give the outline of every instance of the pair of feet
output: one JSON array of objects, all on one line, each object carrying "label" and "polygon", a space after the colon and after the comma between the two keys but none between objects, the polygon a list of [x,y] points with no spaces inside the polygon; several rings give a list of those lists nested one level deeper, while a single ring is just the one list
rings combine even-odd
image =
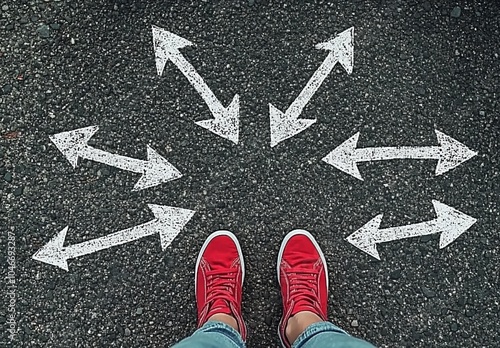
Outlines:
[{"label": "pair of feet", "polygon": [[[281,341],[284,347],[289,347],[306,327],[315,322],[327,320],[328,281],[328,275],[326,263],[323,253],[312,235],[303,230],[296,230],[289,233],[282,242],[277,261],[277,272],[283,303],[283,313],[278,330]],[[195,285],[198,314],[198,327],[210,320],[222,321],[237,329],[245,342],[247,333],[241,310],[242,290],[245,272],[244,261],[240,246],[237,239],[230,231],[218,231],[210,235],[205,242],[198,256],[195,272]]]}]

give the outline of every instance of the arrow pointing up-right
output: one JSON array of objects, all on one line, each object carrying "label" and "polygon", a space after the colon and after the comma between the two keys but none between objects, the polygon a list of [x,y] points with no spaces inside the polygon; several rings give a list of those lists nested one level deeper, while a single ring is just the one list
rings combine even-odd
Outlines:
[{"label": "arrow pointing up-right", "polygon": [[431,220],[415,224],[379,229],[384,214],[378,215],[356,231],[347,237],[347,241],[356,247],[379,260],[381,259],[377,250],[377,244],[387,242],[420,236],[441,233],[439,247],[444,248],[454,241],[478,221],[474,218],[440,202],[434,200],[432,201],[436,214],[436,219]]},{"label": "arrow pointing up-right", "polygon": [[56,266],[68,271],[68,265],[67,260],[75,258],[109,248],[115,246],[127,243],[155,234],[159,234],[162,251],[166,249],[180,232],[191,218],[195,212],[191,210],[174,207],[150,204],[148,205],[154,216],[155,219],[145,223],[98,238],[72,245],[64,247],[65,238],[69,227],[67,226],[57,234],[46,244],[31,257],[34,259],[52,265]]},{"label": "arrow pointing up-right", "polygon": [[353,45],[354,27],[351,27],[330,40],[316,45],[316,49],[322,49],[329,50],[330,52],[318,69],[314,73],[300,93],[284,113],[272,104],[269,104],[270,120],[271,146],[272,148],[281,142],[303,131],[316,122],[316,119],[300,119],[299,117],[305,107],[337,63],[341,64],[349,75],[353,69],[354,50]]},{"label": "arrow pointing up-right", "polygon": [[354,27],[352,27],[339,34],[335,37],[325,42],[317,44],[315,47],[317,49],[322,49],[327,50],[332,52],[335,59],[338,63],[340,63],[347,73],[351,74],[353,70],[354,52],[353,42],[354,32]]}]

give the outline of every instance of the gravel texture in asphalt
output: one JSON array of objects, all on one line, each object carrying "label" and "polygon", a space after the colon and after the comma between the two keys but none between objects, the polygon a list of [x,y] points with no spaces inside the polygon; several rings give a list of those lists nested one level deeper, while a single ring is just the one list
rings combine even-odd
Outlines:
[{"label": "gravel texture in asphalt", "polygon": [[[239,238],[246,260],[243,313],[249,328],[248,347],[278,347],[276,329],[282,311],[274,265],[282,237],[293,228],[310,230],[323,249],[329,266],[330,284],[329,312],[332,322],[380,347],[499,347],[500,289],[500,156],[500,4],[496,1],[334,1],[208,0],[136,1],[4,0],[0,2],[0,253],[1,270],[0,347],[167,347],[195,331],[194,268],[198,250],[211,231],[229,229]],[[161,204],[195,210],[195,215],[168,248],[162,252],[158,235],[69,260],[69,272],[35,260],[31,256],[67,225],[66,245],[79,243],[152,220],[147,204]],[[434,176],[437,160],[391,160],[359,164],[363,182],[321,161],[326,154],[359,131],[359,147],[437,146],[436,129],[465,144],[479,154],[444,175]],[[106,151],[145,160],[148,144],[184,174],[182,178],[145,190],[131,191],[140,175],[83,159],[75,170],[48,138],[52,134],[94,125],[100,128],[88,144]],[[172,63],[168,62],[161,77],[156,74],[151,25],[162,27],[195,43],[180,50],[226,107],[237,93],[240,97],[240,141],[237,145],[194,124],[213,117],[200,96]],[[313,47],[354,26],[354,71],[349,75],[337,65],[302,112],[301,117],[318,121],[307,130],[270,148],[269,103],[285,111],[329,53]],[[432,200],[438,200],[477,219],[475,224],[446,248],[439,250],[439,234],[379,244],[380,262],[347,242],[345,238],[378,214],[383,214],[382,227],[401,226],[435,219]],[[8,330],[13,313],[17,332],[12,341]],[[8,271],[15,253],[14,275]]]}]

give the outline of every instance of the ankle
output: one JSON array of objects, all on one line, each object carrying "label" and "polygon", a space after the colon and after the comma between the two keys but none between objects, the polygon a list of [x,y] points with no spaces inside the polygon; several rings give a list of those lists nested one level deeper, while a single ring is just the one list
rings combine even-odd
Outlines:
[{"label": "ankle", "polygon": [[215,314],[210,317],[207,321],[216,321],[224,323],[230,326],[234,329],[239,332],[239,330],[237,322],[235,318],[229,314],[219,313],[220,314]]},{"label": "ankle", "polygon": [[286,337],[291,344],[298,338],[298,336],[306,330],[306,328],[315,323],[323,321],[318,315],[312,312],[308,311],[301,311],[289,318],[285,331]]}]

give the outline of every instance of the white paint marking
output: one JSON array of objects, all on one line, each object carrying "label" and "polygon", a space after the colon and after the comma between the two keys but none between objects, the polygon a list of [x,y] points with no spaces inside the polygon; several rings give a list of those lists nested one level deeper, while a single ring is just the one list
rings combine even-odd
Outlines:
[{"label": "white paint marking", "polygon": [[354,27],[351,27],[329,41],[315,45],[317,49],[323,49],[331,51],[321,65],[315,72],[298,96],[284,113],[269,103],[270,113],[271,147],[275,146],[279,143],[301,132],[309,127],[316,122],[316,119],[299,119],[300,115],[307,104],[337,63],[341,64],[349,75],[353,69],[353,59],[354,55],[353,44]]},{"label": "white paint marking", "polygon": [[162,250],[166,249],[180,232],[191,218],[195,212],[191,210],[159,205],[148,204],[155,217],[155,219],[143,224],[126,229],[103,237],[64,247],[63,246],[69,226],[60,231],[56,236],[32,256],[33,259],[68,270],[67,260],[89,254],[115,246],[127,243],[148,236],[159,233]]},{"label": "white paint marking", "polygon": [[229,106],[225,108],[195,69],[185,58],[180,52],[179,49],[186,46],[193,45],[191,42],[159,27],[153,25],[152,27],[157,71],[160,76],[162,75],[165,65],[168,60],[172,61],[189,81],[204,100],[214,117],[214,119],[195,122],[200,126],[212,132],[237,144],[239,139],[239,96],[235,95]]},{"label": "white paint marking", "polygon": [[321,160],[360,180],[363,180],[356,163],[361,162],[397,159],[437,159],[438,161],[435,172],[436,176],[445,173],[478,154],[471,150],[465,145],[437,130],[435,131],[440,146],[414,147],[392,147],[356,148],[360,133],[359,132],[347,140],[332,151]]},{"label": "white paint marking", "polygon": [[455,240],[472,226],[478,220],[433,199],[433,203],[437,218],[432,220],[420,223],[402,226],[380,229],[379,227],[382,220],[383,214],[378,215],[347,238],[348,242],[377,259],[381,260],[376,247],[377,244],[391,241],[420,236],[441,233],[439,247],[443,248],[447,246]]},{"label": "white paint marking", "polygon": [[56,146],[65,156],[74,168],[77,168],[79,157],[116,167],[123,170],[143,174],[134,187],[134,191],[143,189],[158,185],[181,177],[182,175],[177,169],[154,150],[147,145],[147,154],[148,160],[146,161],[109,153],[92,147],[87,144],[88,140],[97,132],[99,126],[93,126],[60,133],[50,136],[51,140]]}]

